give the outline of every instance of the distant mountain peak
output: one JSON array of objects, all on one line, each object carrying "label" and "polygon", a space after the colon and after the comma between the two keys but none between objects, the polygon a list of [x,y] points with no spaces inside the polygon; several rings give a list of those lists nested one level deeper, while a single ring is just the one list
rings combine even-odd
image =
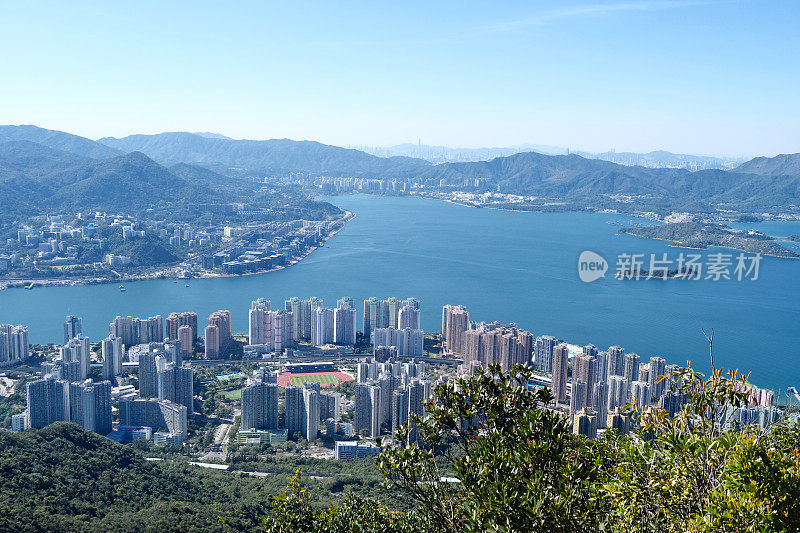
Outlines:
[{"label": "distant mountain peak", "polygon": [[767,157],[757,157],[740,165],[735,171],[739,172],[753,174],[764,176],[800,176],[800,153],[792,154],[780,154],[771,158]]},{"label": "distant mountain peak", "polygon": [[0,142],[17,141],[30,141],[56,150],[94,159],[103,159],[121,154],[113,148],[87,138],[59,131],[46,129],[31,125],[6,125],[0,127]]},{"label": "distant mountain peak", "polygon": [[192,134],[197,135],[206,138],[218,139],[222,139],[233,140],[233,139],[227,136],[218,133],[208,132],[195,132]]}]

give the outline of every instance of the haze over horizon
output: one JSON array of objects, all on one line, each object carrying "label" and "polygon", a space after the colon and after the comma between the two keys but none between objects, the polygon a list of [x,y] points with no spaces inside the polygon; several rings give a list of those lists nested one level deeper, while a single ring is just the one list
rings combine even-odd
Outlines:
[{"label": "haze over horizon", "polygon": [[797,2],[636,0],[617,2],[588,1],[511,3],[499,7],[417,3],[347,9],[322,3],[311,9],[250,3],[224,7],[210,3],[149,3],[111,8],[84,3],[7,6],[0,27],[0,42],[6,53],[0,114],[3,123],[36,125],[93,138],[170,131],[214,131],[233,138],[314,140],[337,146],[391,146],[406,142],[462,148],[477,148],[543,144],[591,152],[664,150],[676,153],[738,157],[800,152],[800,104],[794,94],[800,75],[794,66],[800,49],[800,36],[793,26],[800,12]]}]

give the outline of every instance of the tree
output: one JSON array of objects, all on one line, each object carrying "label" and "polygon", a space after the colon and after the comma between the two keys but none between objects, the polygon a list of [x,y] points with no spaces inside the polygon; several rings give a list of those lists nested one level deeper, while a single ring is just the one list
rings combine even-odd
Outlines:
[{"label": "tree", "polygon": [[266,533],[294,533],[305,532],[328,533],[384,533],[415,531],[421,531],[421,525],[415,517],[391,511],[373,501],[353,496],[346,497],[339,506],[331,506],[325,509],[316,509],[312,506],[308,488],[302,484],[302,475],[298,469],[293,477],[288,479],[288,485],[282,494],[274,498],[270,512],[265,518],[263,523]]},{"label": "tree", "polygon": [[[426,417],[414,417],[420,441],[402,449],[384,445],[378,462],[390,486],[404,490],[415,500],[424,519],[435,531],[561,531],[594,530],[598,522],[597,504],[592,490],[586,490],[600,475],[585,439],[572,435],[566,417],[548,408],[553,399],[549,390],[529,390],[530,369],[518,365],[505,374],[496,363],[473,378],[462,378],[440,385],[426,405]],[[399,440],[404,442],[410,431],[408,426],[400,431]]]},{"label": "tree", "polygon": [[638,439],[617,439],[607,442],[618,462],[608,474],[608,481],[603,487],[603,496],[608,502],[609,518],[618,531],[680,532],[685,531],[800,531],[800,430],[783,427],[761,434],[751,427],[726,429],[724,419],[733,409],[747,407],[751,400],[746,376],[730,370],[726,376],[721,369],[713,369],[708,380],[689,366],[676,376],[688,400],[678,414],[670,419],[661,408],[647,407],[636,415],[641,425]]}]

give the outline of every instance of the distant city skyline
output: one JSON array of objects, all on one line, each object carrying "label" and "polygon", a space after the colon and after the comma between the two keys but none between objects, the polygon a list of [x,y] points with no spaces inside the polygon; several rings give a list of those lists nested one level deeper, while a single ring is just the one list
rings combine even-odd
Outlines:
[{"label": "distant city skyline", "polygon": [[582,1],[480,5],[407,3],[346,9],[325,3],[302,6],[248,2],[226,5],[152,2],[111,8],[88,3],[8,5],[0,22],[0,44],[6,52],[0,114],[6,124],[36,124],[93,138],[168,131],[215,131],[235,138],[316,140],[331,145],[389,146],[421,139],[429,145],[480,147],[546,144],[592,152],[665,150],[678,153],[745,157],[800,152],[800,104],[794,96],[800,73],[794,66],[800,47],[800,36],[796,30],[800,4],[793,2],[635,0],[612,2]]}]

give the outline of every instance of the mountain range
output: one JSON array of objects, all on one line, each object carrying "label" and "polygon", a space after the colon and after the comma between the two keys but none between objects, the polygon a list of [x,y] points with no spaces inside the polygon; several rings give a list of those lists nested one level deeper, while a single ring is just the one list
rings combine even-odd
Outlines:
[{"label": "mountain range", "polygon": [[573,153],[588,159],[598,159],[630,166],[642,166],[654,168],[684,168],[690,170],[715,169],[730,169],[745,161],[743,158],[731,158],[673,153],[661,150],[644,153],[622,152],[611,151],[600,153],[595,153],[580,151],[571,151],[567,148],[547,145],[529,144],[504,147],[468,148],[456,148],[405,143],[387,147],[355,146],[351,147],[373,155],[385,157],[398,156],[405,156],[423,159],[434,164],[454,162],[467,162],[486,161],[499,157],[507,157],[518,153],[533,152],[549,155],[567,155]]},{"label": "mountain range", "polygon": [[170,164],[181,162],[198,164],[223,172],[239,170],[263,174],[285,174],[296,172],[342,176],[376,177],[382,175],[397,175],[410,172],[416,169],[431,165],[423,160],[404,157],[381,158],[355,150],[327,145],[312,141],[293,141],[288,139],[258,140],[237,140],[180,132],[151,135],[134,135],[123,138],[102,138],[98,142],[121,152],[141,151],[158,161]]},{"label": "mountain range", "polygon": [[[25,140],[0,142],[0,219],[20,218],[48,211],[71,211],[89,208],[112,211],[133,212],[164,206],[176,199],[196,199],[213,197],[211,183],[228,181],[211,171],[182,164],[172,170],[159,164],[140,152],[123,153],[112,149],[105,150],[64,137],[49,135],[41,140],[68,150],[62,150]],[[97,159],[80,154],[104,155],[108,157]]]},{"label": "mountain range", "polygon": [[25,191],[25,198],[19,199],[27,208],[90,205],[142,207],[168,197],[203,198],[213,194],[212,189],[244,182],[235,178],[298,175],[310,178],[320,176],[412,180],[434,186],[475,191],[476,179],[484,190],[530,195],[564,201],[567,208],[595,207],[634,210],[713,212],[720,209],[741,212],[796,212],[800,203],[800,154],[781,155],[771,158],[756,158],[730,170],[715,169],[692,171],[676,168],[654,168],[624,165],[577,155],[550,155],[534,152],[524,152],[485,161],[433,164],[426,160],[404,156],[380,157],[356,150],[309,141],[276,140],[236,140],[215,134],[178,132],[91,140],[71,134],[28,126],[0,126],[0,192]]}]

